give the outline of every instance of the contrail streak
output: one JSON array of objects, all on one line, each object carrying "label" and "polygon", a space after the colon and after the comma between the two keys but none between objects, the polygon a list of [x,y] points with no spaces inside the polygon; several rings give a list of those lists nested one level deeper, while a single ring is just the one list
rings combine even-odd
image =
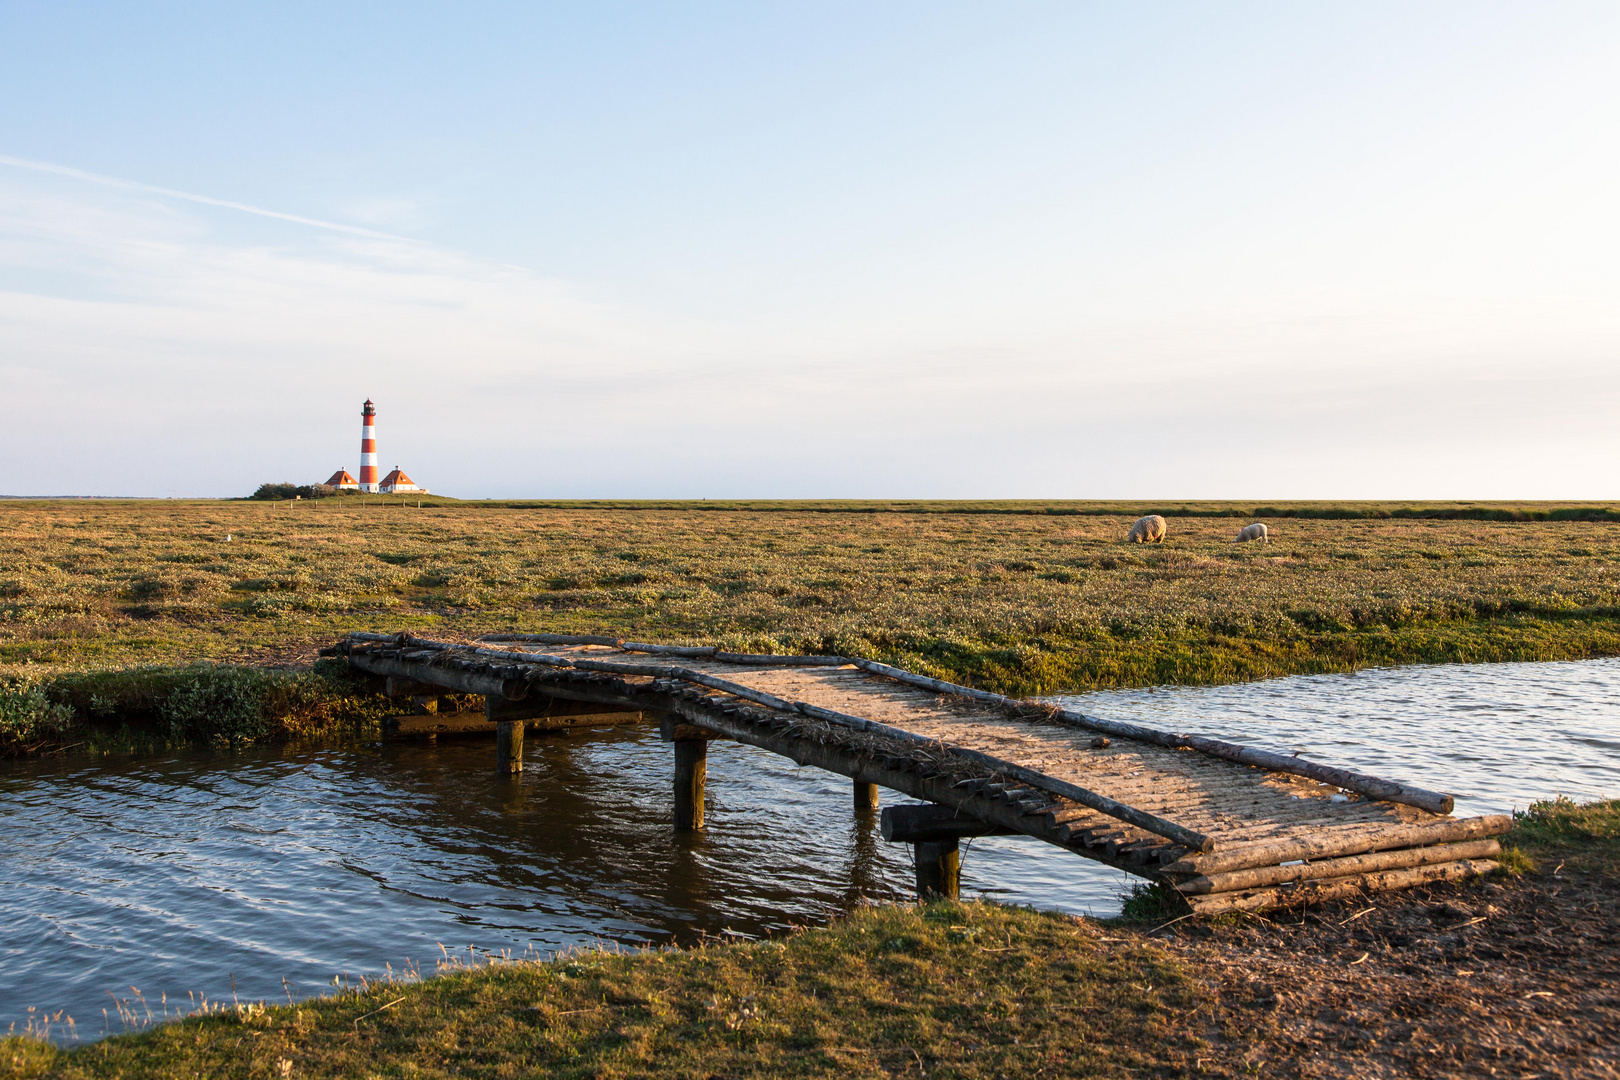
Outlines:
[{"label": "contrail streak", "polygon": [[200,204],[231,209],[250,214],[299,224],[311,227],[370,238],[414,244],[418,242],[408,238],[343,224],[329,222],[240,203],[92,173],[59,165],[0,155],[0,165],[70,178],[106,186],[139,191]]}]

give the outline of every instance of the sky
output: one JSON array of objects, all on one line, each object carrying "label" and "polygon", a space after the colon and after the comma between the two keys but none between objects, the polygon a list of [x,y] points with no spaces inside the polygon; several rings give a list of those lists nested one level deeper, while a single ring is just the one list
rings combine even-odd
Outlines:
[{"label": "sky", "polygon": [[437,492],[466,497],[1614,499],[1620,489],[1620,6],[1607,3],[1231,3],[87,4],[0,2],[0,495],[240,496],[265,481],[317,482],[357,463],[361,401],[377,402],[379,458]]}]

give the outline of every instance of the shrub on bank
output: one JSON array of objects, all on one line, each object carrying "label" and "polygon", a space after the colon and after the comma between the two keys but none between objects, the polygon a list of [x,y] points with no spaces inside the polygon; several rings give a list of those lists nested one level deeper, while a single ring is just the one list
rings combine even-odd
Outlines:
[{"label": "shrub on bank", "polygon": [[296,485],[289,482],[261,484],[250,498],[257,500],[272,501],[284,501],[296,498],[306,499],[315,499],[335,496],[340,493],[337,488],[326,484]]},{"label": "shrub on bank", "polygon": [[57,741],[72,727],[74,717],[71,709],[51,699],[45,687],[36,680],[21,676],[0,679],[0,750],[15,748],[23,750],[35,745]]},{"label": "shrub on bank", "polygon": [[0,685],[0,754],[14,754],[49,748],[97,734],[121,733],[125,740],[168,744],[262,742],[367,729],[393,708],[340,662],[323,661],[310,671],[285,671],[237,665],[202,663],[180,666],[154,666],[64,674],[45,681],[14,678]]}]

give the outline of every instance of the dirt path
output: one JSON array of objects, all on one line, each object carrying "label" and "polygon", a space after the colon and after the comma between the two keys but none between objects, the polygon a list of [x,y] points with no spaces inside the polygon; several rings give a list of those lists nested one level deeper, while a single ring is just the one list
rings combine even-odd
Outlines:
[{"label": "dirt path", "polygon": [[1422,890],[1366,903],[1338,904],[1225,926],[1176,925],[1157,933],[1173,954],[1207,975],[1214,1002],[1194,1016],[1212,1047],[1195,1068],[1212,1074],[1299,1077],[1620,1077],[1620,878],[1553,867],[1510,882]]}]

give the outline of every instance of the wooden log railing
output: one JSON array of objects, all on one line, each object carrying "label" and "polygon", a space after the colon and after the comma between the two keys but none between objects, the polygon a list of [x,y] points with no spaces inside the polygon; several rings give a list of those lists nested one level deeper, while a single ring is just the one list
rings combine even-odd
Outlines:
[{"label": "wooden log railing", "polygon": [[[1098,732],[1174,748],[1182,748],[1276,772],[1301,776],[1373,799],[1411,805],[1443,816],[1453,812],[1455,804],[1450,794],[1315,762],[1300,756],[1267,751],[1201,735],[1169,732],[1141,725],[1103,719],[1068,709],[1048,710],[1048,719]],[[660,646],[595,636],[505,634],[484,636],[484,641],[536,641],[549,644],[581,644],[608,645],[632,652],[711,658],[733,663],[790,664],[825,666],[850,666],[914,686],[1016,710],[1026,710],[1031,703],[937,679],[862,658],[830,657],[772,657],[720,652],[714,647]]]},{"label": "wooden log railing", "polygon": [[982,752],[945,743],[887,725],[802,702],[788,700],[702,672],[673,665],[568,658],[544,654],[523,654],[461,646],[411,637],[408,644],[477,655],[495,655],[509,659],[521,655],[525,661],[580,670],[678,680],[714,689],[779,711],[798,714],[904,742],[919,743],[979,765],[1054,796],[1065,798],[1197,851],[1212,852],[1217,847],[1214,838],[1096,792]]},{"label": "wooden log railing", "polygon": [[[1015,833],[1052,843],[1128,873],[1151,877],[1159,867],[1189,852],[1188,847],[1160,838],[1124,850],[1105,836],[1071,832],[1040,814],[1031,814],[1032,803],[1011,796],[1020,786],[1001,782],[981,768],[939,753],[937,745],[912,735],[909,742],[861,742],[856,729],[826,722],[820,734],[802,726],[813,717],[785,712],[705,686],[665,676],[664,665],[636,665],[627,671],[594,670],[594,664],[584,668],[537,667],[534,684],[523,691],[662,714],[697,726],[709,735],[757,746],[797,762],[850,777],[856,786],[876,785],[956,810],[966,819],[983,820]],[[456,658],[453,643],[437,642],[439,655],[430,668],[426,661],[402,662],[396,655],[407,651],[418,656],[435,652],[424,639],[377,634],[355,639],[331,652],[345,654],[356,668],[383,675],[404,666],[436,680],[469,681],[480,677],[500,686],[492,661],[482,657]],[[906,745],[933,751],[922,756],[905,749]],[[1052,799],[1043,795],[1033,805],[1046,806]],[[839,730],[847,733],[842,742],[830,736]],[[964,768],[981,774],[964,780]],[[659,674],[648,682],[650,668]]]},{"label": "wooden log railing", "polygon": [[[1365,795],[1446,815],[1453,808],[1451,795],[1201,736],[1171,733],[1008,698],[861,659],[724,653],[714,647],[652,645],[596,636],[500,635],[480,640],[511,645],[608,646],[620,654],[565,655],[396,635],[356,633],[338,649],[363,669],[411,682],[410,688],[444,687],[502,700],[502,718],[530,711],[514,705],[530,693],[624,709],[650,709],[676,719],[677,825],[684,828],[702,827],[703,747],[718,734],[851,777],[857,806],[871,808],[879,784],[928,800],[963,825],[952,835],[908,838],[916,845],[919,889],[945,896],[955,893],[955,839],[1005,831],[1036,837],[1143,876],[1162,877],[1196,911],[1248,910],[1469,876],[1489,870],[1501,848],[1492,837],[1512,825],[1503,815],[1362,831],[1325,830],[1274,840],[1219,847],[1213,837],[1015,762],[849,714],[769,693],[674,660],[761,666],[852,666],[868,674],[1002,708],[1016,719],[1058,724],[1208,755],[1257,769],[1301,775]],[[521,734],[505,732],[504,768],[521,769]],[[1088,810],[1142,830],[1098,827]],[[827,742],[829,730],[850,733]],[[858,735],[879,740],[842,743]]]},{"label": "wooden log railing", "polygon": [[[1256,749],[1204,736],[1172,733],[1139,725],[1095,718],[1074,710],[1056,709],[1049,714],[1050,719],[1102,733],[1175,748],[1184,748],[1268,770],[1302,776],[1375,799],[1412,805],[1439,814],[1450,814],[1454,808],[1454,796],[1364,774],[1356,771],[1323,765],[1300,757]],[[871,661],[854,660],[857,667],[910,685],[1013,708],[1023,704],[1000,695],[938,680]]]}]

